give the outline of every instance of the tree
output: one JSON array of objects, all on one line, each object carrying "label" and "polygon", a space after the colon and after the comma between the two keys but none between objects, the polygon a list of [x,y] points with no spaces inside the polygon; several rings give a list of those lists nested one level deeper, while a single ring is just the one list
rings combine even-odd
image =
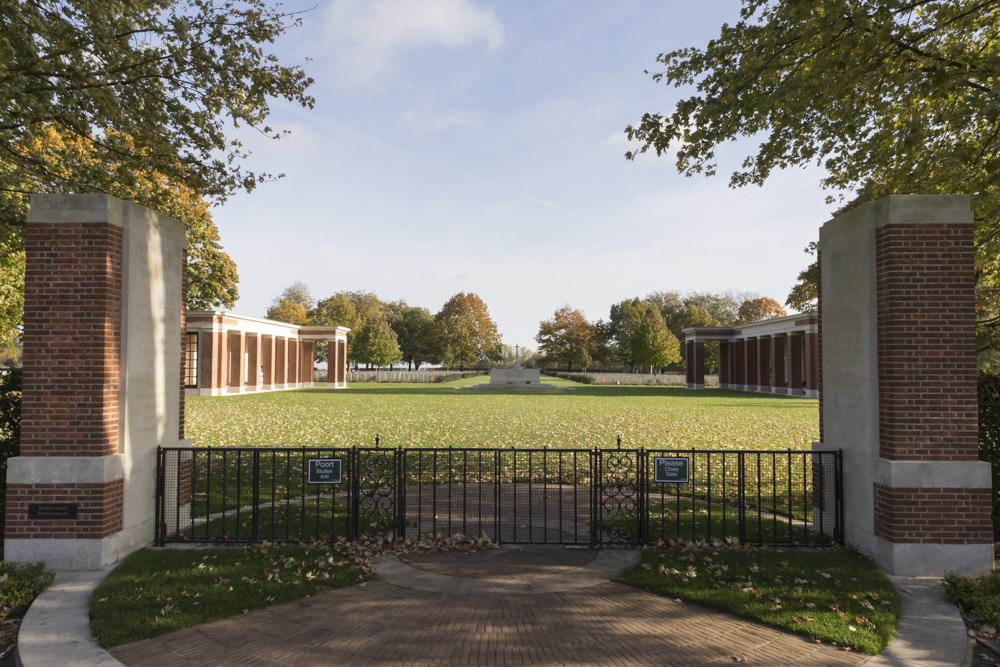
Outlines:
[{"label": "tree", "polygon": [[297,325],[304,325],[309,324],[310,320],[308,313],[301,304],[291,300],[285,299],[276,305],[272,305],[268,310],[266,314],[266,319]]},{"label": "tree", "polygon": [[749,299],[743,302],[739,310],[737,324],[747,324],[777,317],[783,317],[787,315],[786,311],[782,308],[778,302],[768,297],[760,297],[755,299]]},{"label": "tree", "polygon": [[657,155],[675,149],[677,168],[684,175],[716,173],[716,147],[741,135],[759,140],[758,147],[731,176],[730,185],[762,184],[773,170],[815,163],[827,170],[821,184],[840,194],[832,200],[852,206],[897,193],[969,193],[973,203],[977,281],[978,344],[981,351],[1000,343],[1000,97],[997,80],[1000,75],[1000,3],[993,0],[830,0],[820,3],[803,0],[744,0],[739,23],[728,25],[704,48],[684,48],[658,56],[664,70],[652,74],[653,80],[681,87],[696,86],[696,92],[676,103],[672,114],[649,113],[625,133],[640,144],[628,157],[653,149]]},{"label": "tree", "polygon": [[649,366],[651,374],[657,368],[661,368],[681,360],[679,341],[667,328],[658,310],[651,307],[643,318],[630,340],[630,344],[632,355],[632,363],[636,366]]},{"label": "tree", "polygon": [[[163,173],[152,171],[129,174],[127,178],[121,177],[123,166],[120,162],[101,161],[91,151],[91,145],[76,135],[59,133],[53,123],[36,128],[36,134],[15,145],[20,154],[29,155],[45,168],[42,172],[23,171],[19,173],[18,187],[21,192],[43,192],[56,190],[74,174],[100,173],[106,180],[103,190],[110,195],[140,203],[177,219],[185,226],[187,241],[187,307],[197,311],[219,307],[232,307],[238,298],[236,265],[222,249],[217,228],[212,220],[207,201],[185,184],[172,181]],[[4,306],[0,324],[8,340],[19,327],[23,309],[23,282],[24,260],[20,228],[0,224],[0,233],[7,229],[8,244],[0,243],[0,296]],[[130,139],[114,131],[109,131],[122,145],[132,146]]]},{"label": "tree", "polygon": [[[797,312],[816,310],[818,306],[818,288],[820,277],[820,270],[818,261],[813,261],[806,269],[799,273],[797,282],[793,287],[788,296],[785,304]],[[815,255],[817,247],[816,242],[811,242],[804,251],[810,255]]]},{"label": "tree", "polygon": [[601,321],[598,324],[602,345],[611,361],[622,364],[634,370],[636,363],[634,359],[634,350],[632,344],[632,338],[639,327],[646,318],[651,310],[656,310],[649,303],[636,297],[611,306],[608,322]]},{"label": "tree", "polygon": [[[342,326],[350,329],[347,335],[346,352],[347,359],[351,361],[357,361],[355,349],[355,341],[362,323],[351,300],[346,292],[338,292],[327,299],[317,302],[316,307],[308,313],[309,321],[312,325],[331,326]],[[319,345],[315,345],[317,361],[326,361],[326,351]]]},{"label": "tree", "polygon": [[280,306],[284,302],[290,302],[300,305],[306,311],[312,310],[316,304],[309,288],[304,282],[296,281],[290,285],[286,286],[280,294],[272,302],[272,307]]},{"label": "tree", "polygon": [[433,317],[427,308],[409,307],[404,305],[388,318],[389,323],[396,335],[398,344],[402,355],[401,359],[408,363],[408,369],[419,368],[422,363],[434,363],[440,361],[441,354]]},{"label": "tree", "polygon": [[473,366],[483,357],[494,359],[499,358],[501,349],[501,338],[485,304],[479,296],[474,293],[460,292],[449,299],[435,316],[435,323],[442,346],[442,355],[444,363],[449,366],[458,366],[463,370],[466,365]]},{"label": "tree", "polygon": [[[20,322],[23,274],[23,227],[30,192],[104,192],[135,201],[178,218],[187,225],[190,243],[189,292],[194,308],[235,302],[235,266],[219,249],[217,231],[207,225],[200,228],[169,210],[169,200],[175,192],[187,205],[204,207],[199,224],[209,221],[206,201],[222,201],[237,190],[249,191],[272,175],[247,171],[241,166],[246,155],[239,141],[227,135],[226,124],[250,126],[273,138],[281,135],[265,125],[271,98],[283,98],[311,108],[313,101],[304,91],[312,83],[300,68],[283,65],[263,48],[299,21],[297,15],[281,13],[262,0],[217,3],[210,0],[106,0],[35,0],[0,4],[0,233],[0,337],[9,338]],[[75,145],[66,157],[52,149],[52,136]],[[199,245],[208,254],[199,258]]]},{"label": "tree", "polygon": [[366,321],[362,326],[355,339],[355,352],[358,362],[374,365],[378,368],[396,363],[402,358],[396,334],[384,318],[374,318]]},{"label": "tree", "polygon": [[553,319],[541,321],[536,339],[539,344],[539,351],[548,359],[558,363],[567,363],[567,369],[571,370],[574,363],[586,370],[597,355],[598,342],[598,329],[596,325],[588,321],[583,313],[567,305],[555,311]]}]

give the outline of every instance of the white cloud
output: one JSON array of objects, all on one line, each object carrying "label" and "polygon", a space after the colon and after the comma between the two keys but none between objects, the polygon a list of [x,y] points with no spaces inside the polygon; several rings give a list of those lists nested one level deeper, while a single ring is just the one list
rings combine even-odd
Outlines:
[{"label": "white cloud", "polygon": [[491,9],[478,6],[473,0],[335,0],[327,13],[326,24],[328,42],[334,53],[334,67],[347,79],[363,85],[377,85],[390,70],[402,53],[432,45],[456,48],[484,42],[491,51],[499,48],[503,41],[504,30]]},{"label": "white cloud", "polygon": [[404,125],[414,130],[419,134],[433,134],[441,132],[453,127],[462,128],[477,128],[482,126],[484,118],[483,113],[478,111],[470,111],[463,109],[454,109],[441,114],[426,110],[418,110],[414,109],[401,113],[400,119]]}]

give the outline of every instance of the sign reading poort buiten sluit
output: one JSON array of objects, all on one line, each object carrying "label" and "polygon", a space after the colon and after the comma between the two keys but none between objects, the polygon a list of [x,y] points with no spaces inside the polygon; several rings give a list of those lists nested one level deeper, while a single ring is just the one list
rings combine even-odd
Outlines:
[{"label": "sign reading poort buiten sluit", "polygon": [[654,482],[659,483],[685,483],[689,482],[689,459],[682,457],[654,457]]},{"label": "sign reading poort buiten sluit", "polygon": [[308,459],[308,482],[311,484],[338,484],[342,483],[342,459],[338,458],[327,458],[323,459]]}]

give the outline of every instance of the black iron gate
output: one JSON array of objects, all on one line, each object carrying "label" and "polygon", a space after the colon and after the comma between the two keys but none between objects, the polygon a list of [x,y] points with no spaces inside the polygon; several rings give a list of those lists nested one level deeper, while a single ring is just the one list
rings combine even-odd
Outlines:
[{"label": "black iron gate", "polygon": [[588,545],[641,544],[673,539],[728,539],[773,545],[841,542],[844,528],[840,452],[591,449],[377,448],[162,448],[158,450],[156,496],[156,542],[187,541],[216,542],[290,541],[323,538],[442,536],[488,537],[496,542]]}]

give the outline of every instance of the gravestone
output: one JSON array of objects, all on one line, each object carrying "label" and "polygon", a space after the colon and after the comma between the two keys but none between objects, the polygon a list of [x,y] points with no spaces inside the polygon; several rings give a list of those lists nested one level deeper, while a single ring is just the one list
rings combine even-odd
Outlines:
[{"label": "gravestone", "polygon": [[186,231],[179,222],[131,202],[104,195],[34,195],[27,218],[21,452],[8,463],[6,559],[19,562],[42,560],[55,570],[98,570],[153,541],[156,447],[190,445],[184,439],[181,339],[184,325]]}]

